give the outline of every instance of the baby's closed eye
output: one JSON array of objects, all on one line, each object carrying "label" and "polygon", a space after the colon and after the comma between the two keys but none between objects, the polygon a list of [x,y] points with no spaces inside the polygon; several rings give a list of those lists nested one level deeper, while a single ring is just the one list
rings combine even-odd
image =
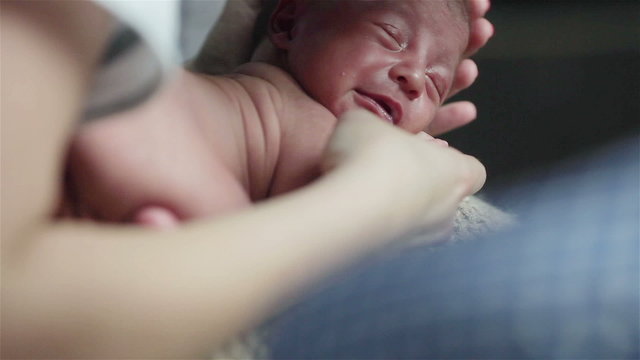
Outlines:
[{"label": "baby's closed eye", "polygon": [[407,43],[402,34],[398,28],[390,24],[386,23],[374,23],[380,30],[379,32],[384,45],[391,50],[396,51],[400,51],[406,49]]}]

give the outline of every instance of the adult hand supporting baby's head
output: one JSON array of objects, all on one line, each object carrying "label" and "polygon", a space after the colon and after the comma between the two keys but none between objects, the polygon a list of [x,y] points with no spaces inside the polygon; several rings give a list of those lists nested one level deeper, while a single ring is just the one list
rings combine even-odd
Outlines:
[{"label": "adult hand supporting baby's head", "polygon": [[[442,106],[438,111],[434,119],[430,125],[425,131],[434,136],[442,134],[467,124],[474,120],[477,114],[475,106],[471,103],[466,101],[458,101]],[[468,11],[470,19],[470,29],[468,46],[463,55],[470,56],[474,54],[487,43],[494,33],[494,29],[492,25],[485,17],[490,5],[490,0],[467,0]],[[470,59],[464,59],[458,66],[451,90],[448,95],[448,98],[469,87],[474,83],[478,75],[478,69],[476,63]]]}]

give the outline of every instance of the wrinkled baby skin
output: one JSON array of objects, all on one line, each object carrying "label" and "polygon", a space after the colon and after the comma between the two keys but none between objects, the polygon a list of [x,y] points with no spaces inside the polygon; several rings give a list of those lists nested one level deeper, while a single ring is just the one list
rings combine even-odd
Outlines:
[{"label": "wrinkled baby skin", "polygon": [[433,118],[438,106],[446,99],[469,38],[469,28],[462,2],[425,0],[421,1],[355,1],[282,0],[272,18],[269,35],[274,45],[285,52],[287,69],[302,86],[307,93],[337,116],[350,109],[363,108],[394,124],[414,133],[424,130]]}]

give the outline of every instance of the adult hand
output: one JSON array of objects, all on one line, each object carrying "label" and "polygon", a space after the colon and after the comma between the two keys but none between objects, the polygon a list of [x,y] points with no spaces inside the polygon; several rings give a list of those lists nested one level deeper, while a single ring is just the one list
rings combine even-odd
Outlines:
[{"label": "adult hand", "polygon": [[[458,101],[442,106],[438,111],[434,119],[430,125],[426,130],[429,134],[436,136],[467,124],[476,118],[476,108],[471,102],[465,101]],[[490,0],[467,0],[468,10],[470,21],[470,27],[469,42],[464,55],[471,56],[486,44],[493,34],[494,30],[492,24],[484,17],[490,6]],[[451,90],[448,95],[449,98],[472,85],[478,76],[478,68],[474,61],[470,59],[464,59],[458,66]]]},{"label": "adult hand", "polygon": [[381,198],[382,204],[378,208],[370,210],[379,212],[381,223],[394,233],[399,233],[418,227],[437,232],[450,225],[458,205],[463,198],[476,192],[483,186],[486,176],[484,167],[478,160],[451,148],[409,134],[381,121],[370,113],[358,110],[346,113],[339,122],[335,132],[329,142],[325,158],[325,169],[332,170],[327,176],[335,172],[343,175],[349,171],[361,187],[366,187],[369,196]]}]

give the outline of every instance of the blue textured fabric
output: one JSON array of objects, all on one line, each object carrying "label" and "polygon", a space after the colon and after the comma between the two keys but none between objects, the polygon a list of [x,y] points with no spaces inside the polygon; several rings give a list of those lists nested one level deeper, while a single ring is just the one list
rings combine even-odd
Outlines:
[{"label": "blue textured fabric", "polygon": [[503,191],[504,199],[516,199],[514,208],[522,223],[519,227],[490,238],[465,242],[435,251],[425,248],[388,256],[380,255],[330,279],[320,290],[315,291],[271,322],[267,342],[274,359],[325,359],[526,358],[569,358],[574,359],[619,358],[636,359],[640,357],[639,223],[640,219],[640,149],[638,136],[617,143],[580,161],[569,162],[525,184]]}]

